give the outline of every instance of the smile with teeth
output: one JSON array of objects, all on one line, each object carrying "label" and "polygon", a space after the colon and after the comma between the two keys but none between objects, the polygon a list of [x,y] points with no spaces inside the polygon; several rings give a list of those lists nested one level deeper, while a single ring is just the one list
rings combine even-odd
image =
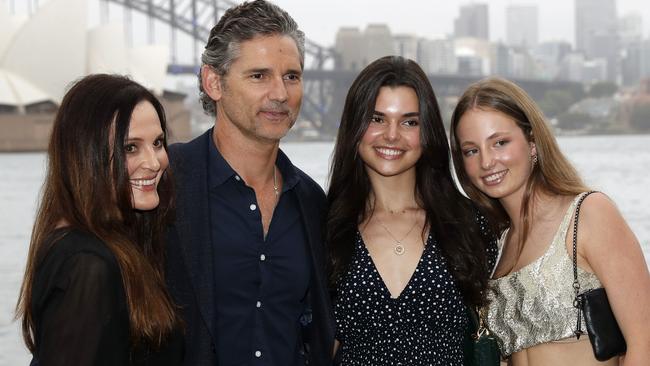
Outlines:
[{"label": "smile with teeth", "polygon": [[138,187],[150,186],[155,184],[156,183],[156,179],[155,177],[151,179],[131,179],[130,181],[133,186]]},{"label": "smile with teeth", "polygon": [[375,148],[377,152],[381,155],[383,155],[390,158],[393,158],[401,156],[404,152],[403,150],[391,148],[385,148],[381,147],[379,148]]},{"label": "smile with teeth", "polygon": [[487,184],[494,184],[499,183],[506,174],[508,170],[502,170],[504,171],[497,172],[489,175],[482,178]]}]

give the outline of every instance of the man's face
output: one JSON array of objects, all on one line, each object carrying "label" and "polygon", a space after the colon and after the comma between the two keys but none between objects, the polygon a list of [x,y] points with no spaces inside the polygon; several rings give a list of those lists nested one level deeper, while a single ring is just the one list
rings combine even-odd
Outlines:
[{"label": "man's face", "polygon": [[217,102],[217,125],[221,123],[232,124],[245,138],[262,142],[278,142],[295,123],[299,113],[302,97],[302,71],[300,54],[294,40],[287,36],[273,35],[271,36],[260,36],[241,43],[239,53],[226,75],[220,79],[220,91],[213,97]]}]

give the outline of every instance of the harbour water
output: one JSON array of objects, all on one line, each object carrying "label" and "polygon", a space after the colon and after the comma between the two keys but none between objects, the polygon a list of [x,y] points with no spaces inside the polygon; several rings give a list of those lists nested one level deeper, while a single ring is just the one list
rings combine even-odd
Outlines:
[{"label": "harbour water", "polygon": [[[23,273],[31,228],[45,169],[45,155],[41,153],[29,153],[13,154],[0,154],[0,365],[27,365],[30,359],[21,339],[18,322],[13,321],[15,304]],[[592,188],[606,192],[615,202],[642,245],[646,259],[650,257],[650,195],[648,191],[650,184],[650,174],[646,173],[650,165],[650,135],[631,136],[560,137],[559,141],[563,150]],[[330,154],[334,144],[326,142],[286,143],[281,146],[296,165],[313,177],[317,182],[326,188]]]}]

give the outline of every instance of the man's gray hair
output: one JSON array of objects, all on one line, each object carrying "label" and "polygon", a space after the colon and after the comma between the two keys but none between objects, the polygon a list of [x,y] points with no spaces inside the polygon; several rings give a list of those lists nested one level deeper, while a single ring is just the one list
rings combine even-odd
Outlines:
[{"label": "man's gray hair", "polygon": [[[245,2],[227,10],[212,29],[206,46],[202,56],[202,64],[210,67],[220,75],[223,81],[231,66],[239,55],[240,44],[244,41],[250,40],[258,36],[282,35],[291,37],[295,42],[300,55],[300,65],[304,68],[304,50],[305,36],[291,16],[281,8],[265,0],[256,0],[251,2]],[[205,113],[214,116],[216,112],[215,101],[206,94],[202,84],[202,76],[199,71],[200,100]]]}]

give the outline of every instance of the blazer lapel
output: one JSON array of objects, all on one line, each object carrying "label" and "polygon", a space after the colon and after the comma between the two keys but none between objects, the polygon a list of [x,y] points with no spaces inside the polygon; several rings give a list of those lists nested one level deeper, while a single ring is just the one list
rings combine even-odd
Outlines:
[{"label": "blazer lapel", "polygon": [[306,188],[304,183],[297,184],[298,192],[298,201],[303,223],[306,230],[307,244],[313,268],[312,274],[314,277],[310,287],[310,295],[309,304],[312,315],[310,324],[306,327],[308,343],[306,348],[311,365],[326,365],[331,364],[330,354],[333,347],[334,327],[326,275],[326,264],[323,243],[322,225],[324,220],[323,204],[318,204],[320,198]]},{"label": "blazer lapel", "polygon": [[215,315],[213,279],[213,246],[211,240],[208,184],[207,183],[207,140],[210,136],[211,130],[189,145],[180,158],[178,170],[179,177],[177,187],[178,196],[177,205],[177,225],[181,240],[185,262],[200,311],[210,333],[214,336]]}]

